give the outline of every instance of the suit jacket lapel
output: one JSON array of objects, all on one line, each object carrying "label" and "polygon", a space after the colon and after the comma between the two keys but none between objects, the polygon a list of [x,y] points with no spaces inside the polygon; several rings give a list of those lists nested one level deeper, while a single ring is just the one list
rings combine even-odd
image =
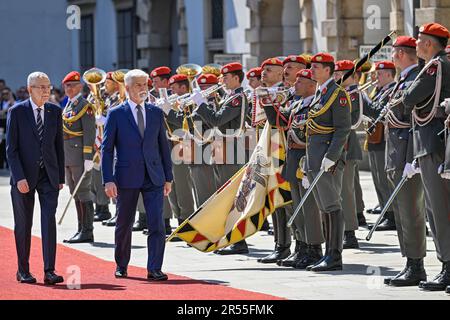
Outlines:
[{"label": "suit jacket lapel", "polygon": [[35,118],[33,113],[33,109],[30,100],[27,100],[27,107],[28,105],[27,111],[26,113],[32,129],[32,130],[39,141],[39,134],[37,130],[37,126]]},{"label": "suit jacket lapel", "polygon": [[127,114],[128,119],[131,123],[133,127],[137,132],[139,136],[141,136],[139,130],[138,126],[137,125],[134,117],[130,106],[128,102],[126,102],[125,105],[125,110]]}]

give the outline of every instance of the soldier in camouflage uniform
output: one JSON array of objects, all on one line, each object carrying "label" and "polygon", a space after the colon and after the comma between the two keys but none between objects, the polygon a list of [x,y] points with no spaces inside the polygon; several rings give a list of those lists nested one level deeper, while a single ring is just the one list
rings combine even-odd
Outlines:
[{"label": "soldier in camouflage uniform", "polygon": [[318,82],[318,89],[311,105],[307,123],[307,152],[306,169],[309,182],[314,181],[320,171],[324,172],[313,190],[314,197],[319,208],[323,215],[326,250],[324,257],[315,264],[307,267],[306,270],[317,272],[336,270],[342,270],[342,255],[344,232],[344,219],[341,198],[343,172],[345,164],[345,146],[351,130],[351,100],[343,88],[337,85],[333,78],[335,65],[333,56],[327,53],[319,53],[312,58],[311,62],[312,78]]},{"label": "soldier in camouflage uniform", "polygon": [[423,290],[436,291],[445,290],[450,283],[450,180],[442,179],[441,173],[445,155],[445,137],[441,134],[446,117],[444,108],[439,107],[443,100],[450,97],[450,63],[444,50],[450,36],[449,31],[441,25],[434,23],[421,26],[417,43],[417,55],[425,61],[426,65],[406,91],[403,101],[406,112],[412,112],[413,127],[414,158],[418,159],[425,195],[425,203],[426,211],[436,249],[437,257],[442,263],[442,270],[431,282],[421,282],[420,286]]},{"label": "soldier in camouflage uniform", "polygon": [[[297,72],[297,81],[295,82],[296,96],[293,103],[287,108],[283,110],[277,110],[271,105],[264,107],[269,123],[274,126],[287,129],[287,153],[285,166],[283,168],[282,175],[290,184],[294,208],[298,207],[302,196],[306,193],[307,183],[307,179],[303,179],[303,172],[304,168],[300,168],[300,161],[306,154],[306,123],[309,110],[309,105],[313,99],[317,83],[312,78],[311,70],[303,70]],[[296,250],[287,258],[276,263],[282,266],[289,266],[298,269],[304,269],[322,258],[322,250],[321,245],[324,241],[320,214],[314,198],[309,197],[301,210],[294,220],[293,229],[296,242]]]},{"label": "soldier in camouflage uniform", "polygon": [[71,243],[94,242],[93,230],[94,208],[93,202],[94,196],[91,190],[91,171],[94,165],[93,160],[93,149],[96,131],[95,118],[95,107],[82,97],[82,92],[83,86],[78,72],[73,71],[66,76],[63,81],[64,88],[69,100],[67,105],[63,111],[64,146],[66,183],[68,184],[71,194],[73,194],[75,187],[85,172],[85,175],[77,192],[74,197],[77,211],[78,223],[78,229],[74,236],[63,242]]}]

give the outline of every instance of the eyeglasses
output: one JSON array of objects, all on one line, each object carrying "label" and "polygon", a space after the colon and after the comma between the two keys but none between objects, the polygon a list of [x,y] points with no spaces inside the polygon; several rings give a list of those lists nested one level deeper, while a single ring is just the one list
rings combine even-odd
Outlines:
[{"label": "eyeglasses", "polygon": [[42,85],[40,86],[30,86],[33,88],[40,89],[38,90],[44,91],[48,91],[53,89],[53,86],[49,85],[50,86]]}]

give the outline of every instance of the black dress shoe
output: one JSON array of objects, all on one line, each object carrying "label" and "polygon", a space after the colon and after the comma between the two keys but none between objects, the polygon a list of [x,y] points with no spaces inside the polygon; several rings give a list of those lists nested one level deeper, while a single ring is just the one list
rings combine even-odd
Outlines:
[{"label": "black dress shoe", "polygon": [[213,252],[219,255],[225,255],[244,254],[248,254],[249,252],[248,247],[244,239],[226,248],[219,250]]},{"label": "black dress shoe", "polygon": [[354,231],[346,231],[344,232],[343,249],[359,249],[359,244]]},{"label": "black dress shoe", "polygon": [[111,213],[110,213],[108,205],[97,205],[96,207],[96,211],[94,217],[94,222],[98,222],[107,220],[111,218]]},{"label": "black dress shoe", "polygon": [[115,273],[115,277],[118,278],[126,278],[128,276],[127,272],[128,271],[124,268],[117,267]]},{"label": "black dress shoe", "polygon": [[259,262],[264,264],[268,264],[275,263],[279,260],[282,260],[287,258],[291,254],[290,247],[284,247],[277,245],[276,245],[275,249],[271,254],[267,256],[257,260]]},{"label": "black dress shoe", "polygon": [[446,287],[450,285],[450,262],[444,262],[443,264],[442,271],[430,282],[421,281],[419,285],[420,288],[425,291],[442,291],[446,290]]},{"label": "black dress shoe", "polygon": [[147,277],[148,280],[153,281],[164,281],[168,280],[168,276],[161,271],[159,270],[155,270],[157,271],[149,271]]},{"label": "black dress shoe", "polygon": [[450,284],[448,287],[447,285],[446,292],[448,294],[450,294]]},{"label": "black dress shoe", "polygon": [[36,283],[36,277],[35,279],[31,273],[17,272],[16,277],[17,281],[21,283],[25,283],[30,284]]},{"label": "black dress shoe", "polygon": [[46,284],[53,285],[64,282],[64,281],[63,277],[56,274],[54,273],[56,272],[46,272],[44,276],[44,283]]},{"label": "black dress shoe", "polygon": [[274,235],[274,231],[273,227],[269,227],[268,232],[267,230],[268,235]]},{"label": "black dress shoe", "polygon": [[423,259],[412,259],[408,258],[407,265],[403,273],[398,275],[391,279],[389,285],[396,287],[418,286],[421,281],[426,281],[427,278],[423,263]]}]

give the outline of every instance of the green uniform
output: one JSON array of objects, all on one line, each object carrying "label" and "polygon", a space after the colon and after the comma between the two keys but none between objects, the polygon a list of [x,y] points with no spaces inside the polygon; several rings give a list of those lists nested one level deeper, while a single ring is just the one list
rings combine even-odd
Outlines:
[{"label": "green uniform", "polygon": [[406,112],[412,112],[413,122],[413,140],[414,158],[418,159],[424,188],[427,214],[437,253],[438,259],[446,264],[450,263],[450,180],[443,179],[438,172],[438,168],[444,163],[445,149],[444,135],[437,136],[443,129],[446,116],[442,107],[435,107],[450,95],[450,62],[447,58],[445,52],[441,51],[427,65],[412,84],[406,91],[403,101]]},{"label": "green uniform", "polygon": [[[84,171],[84,160],[93,160],[94,152],[94,142],[96,134],[95,115],[93,106],[79,94],[64,108],[63,113],[64,147],[66,184],[68,184],[71,195],[82,176]],[[94,210],[93,205],[94,196],[91,190],[91,172],[87,172],[74,198],[76,204],[78,220],[78,231],[75,236],[80,233],[89,234],[88,239],[92,238]]]}]

